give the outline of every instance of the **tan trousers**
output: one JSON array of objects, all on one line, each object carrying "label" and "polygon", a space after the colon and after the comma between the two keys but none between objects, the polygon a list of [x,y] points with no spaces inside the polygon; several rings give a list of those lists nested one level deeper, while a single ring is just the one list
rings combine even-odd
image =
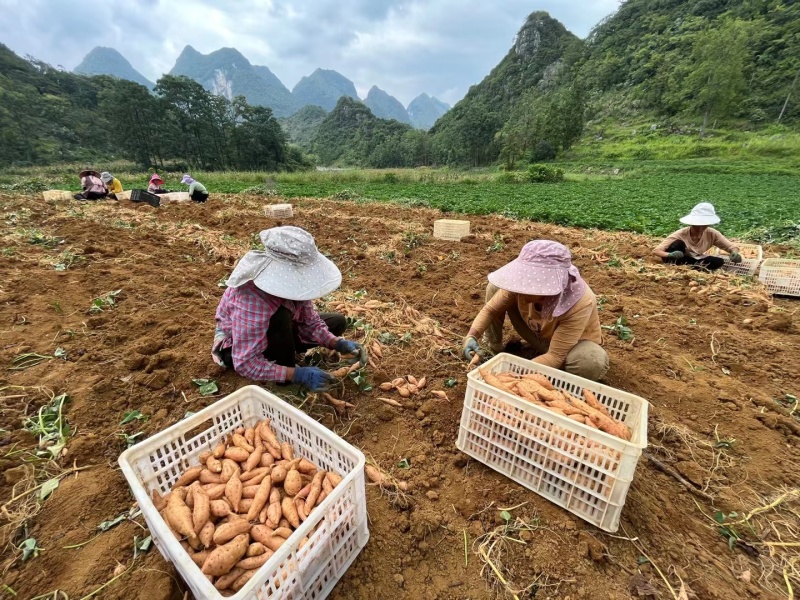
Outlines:
[{"label": "tan trousers", "polygon": [[[564,364],[561,369],[569,373],[595,381],[600,380],[607,372],[609,368],[609,358],[605,350],[599,345],[588,340],[580,340],[566,356]],[[515,305],[507,313],[514,329],[521,338],[532,347],[535,357],[544,354],[549,350],[549,340],[541,338],[531,330]],[[504,319],[499,318],[493,320],[484,334],[483,343],[494,352],[499,352],[503,350],[503,335]],[[486,304],[495,295],[499,288],[489,283],[486,290]]]}]

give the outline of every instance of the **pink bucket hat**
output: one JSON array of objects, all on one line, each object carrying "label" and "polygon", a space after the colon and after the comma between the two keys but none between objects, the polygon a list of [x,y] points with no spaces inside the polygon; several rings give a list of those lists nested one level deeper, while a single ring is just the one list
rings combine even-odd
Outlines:
[{"label": "pink bucket hat", "polygon": [[155,173],[151,176],[150,181],[150,182],[157,181],[163,183],[163,179],[157,174]]},{"label": "pink bucket hat", "polygon": [[534,240],[525,245],[517,258],[488,276],[489,282],[502,289],[518,294],[549,297],[544,300],[542,314],[550,317],[557,317],[568,311],[582,296],[586,286],[576,267],[572,265],[570,250],[558,242],[547,240]]}]

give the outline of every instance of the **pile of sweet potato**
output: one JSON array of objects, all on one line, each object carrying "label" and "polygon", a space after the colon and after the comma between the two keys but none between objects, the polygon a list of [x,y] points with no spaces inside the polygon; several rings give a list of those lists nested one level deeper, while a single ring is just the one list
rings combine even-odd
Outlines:
[{"label": "pile of sweet potato", "polygon": [[[280,443],[267,418],[250,428],[240,428],[210,451],[202,453],[199,458],[201,464],[185,471],[164,498],[153,490],[153,502],[176,537],[212,584],[224,595],[231,595],[243,587],[284,543],[308,516],[343,479],[339,474],[323,471],[304,458],[296,458],[290,442]],[[300,549],[309,541],[304,537],[299,544]]]},{"label": "pile of sweet potato", "polygon": [[583,389],[583,401],[555,387],[545,375],[538,373],[531,373],[522,375],[511,372],[491,373],[487,368],[479,369],[481,376],[487,384],[512,394],[522,399],[583,424],[591,428],[598,429],[625,440],[631,440],[631,430],[623,423],[613,417],[591,391]]}]

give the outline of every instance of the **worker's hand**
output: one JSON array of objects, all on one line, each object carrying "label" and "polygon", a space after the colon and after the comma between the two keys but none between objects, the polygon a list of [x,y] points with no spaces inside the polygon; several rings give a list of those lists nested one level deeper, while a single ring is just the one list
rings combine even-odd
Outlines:
[{"label": "worker's hand", "polygon": [[312,392],[320,392],[328,390],[331,384],[334,380],[333,376],[317,367],[296,367],[294,371],[293,383],[302,385]]},{"label": "worker's hand", "polygon": [[742,257],[740,253],[738,252],[732,252],[730,255],[730,262],[734,264],[738,264],[742,262]]},{"label": "worker's hand", "polygon": [[361,344],[357,342],[340,338],[336,343],[335,350],[342,354],[356,354],[357,356],[349,361],[350,364],[354,364],[357,360],[361,365],[362,367],[366,365],[367,361],[367,353]]},{"label": "worker's hand", "polygon": [[481,355],[481,349],[476,339],[472,336],[466,336],[463,341],[463,355],[466,360],[471,361],[475,354]]},{"label": "worker's hand", "polygon": [[678,260],[683,259],[685,255],[682,251],[678,250],[668,253],[667,258],[672,258],[670,259]]}]

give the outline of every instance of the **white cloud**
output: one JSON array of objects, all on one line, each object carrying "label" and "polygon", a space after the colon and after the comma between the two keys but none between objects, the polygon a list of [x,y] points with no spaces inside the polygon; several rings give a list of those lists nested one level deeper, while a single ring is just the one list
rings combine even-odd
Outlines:
[{"label": "white cloud", "polygon": [[21,55],[29,54],[52,64],[74,68],[95,45],[115,47],[144,75],[152,81],[171,69],[179,53],[188,43],[204,54],[222,47],[235,47],[253,63],[267,66],[291,89],[300,78],[318,67],[334,69],[354,81],[360,93],[376,84],[406,104],[423,91],[452,104],[492,69],[507,52],[527,15],[534,10],[546,10],[574,33],[584,38],[595,24],[616,9],[620,0],[540,0],[535,7],[523,0],[507,0],[501,4],[475,0],[241,0],[224,2],[209,0],[0,0],[0,41]]}]

